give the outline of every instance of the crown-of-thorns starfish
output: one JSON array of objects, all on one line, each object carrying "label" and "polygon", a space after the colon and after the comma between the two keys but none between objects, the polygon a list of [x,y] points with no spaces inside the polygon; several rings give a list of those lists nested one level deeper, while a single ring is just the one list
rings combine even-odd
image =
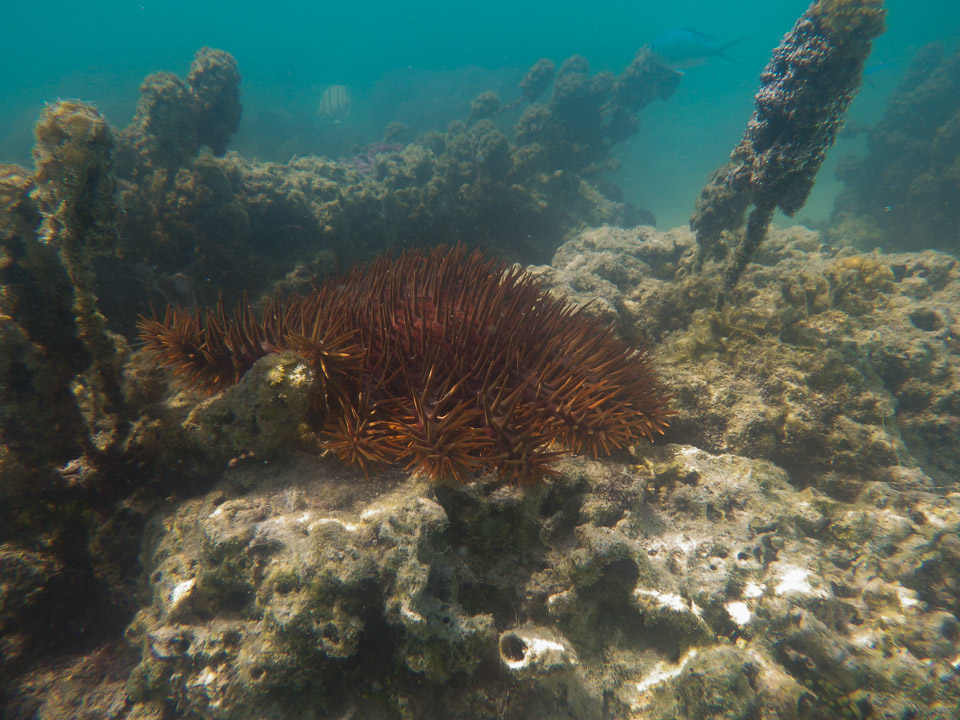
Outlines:
[{"label": "crown-of-thorns starfish", "polygon": [[513,482],[534,483],[554,474],[553,461],[566,452],[603,455],[663,432],[672,411],[667,408],[670,396],[657,377],[644,347],[623,341],[610,323],[547,292],[539,281],[524,270],[459,246],[385,256],[316,287],[310,295],[271,299],[258,317],[245,298],[231,314],[221,304],[202,312],[168,308],[162,320],[142,317],[138,326],[146,351],[194,388],[210,394],[236,383],[256,360],[270,353],[290,350],[305,357],[319,380],[315,404],[325,445],[343,461],[368,470],[376,464],[401,463],[436,479],[463,481],[488,469]]}]

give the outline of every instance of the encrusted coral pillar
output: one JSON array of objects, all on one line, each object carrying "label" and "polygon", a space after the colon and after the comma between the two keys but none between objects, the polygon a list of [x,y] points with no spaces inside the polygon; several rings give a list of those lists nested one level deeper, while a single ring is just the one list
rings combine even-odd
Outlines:
[{"label": "encrusted coral pillar", "polygon": [[121,366],[125,348],[121,340],[107,330],[106,321],[97,308],[91,262],[94,255],[116,247],[118,238],[114,222],[116,213],[116,185],[113,173],[114,137],[109,125],[92,105],[74,101],[60,101],[45,108],[35,128],[35,185],[31,196],[42,217],[38,232],[39,241],[55,248],[74,290],[73,308],[77,336],[88,351],[91,365],[74,380],[73,390],[90,429],[90,439],[97,450],[103,450],[117,440]]},{"label": "encrusted coral pillar", "polygon": [[[761,77],[761,85],[755,97],[755,109],[739,145],[732,151],[730,163],[719,171],[703,190],[690,223],[700,248],[698,266],[711,256],[724,257],[723,233],[739,234],[739,241],[723,275],[723,283],[718,305],[733,288],[753,254],[766,235],[766,230],[777,207],[791,217],[804,205],[828,149],[833,145],[847,108],[861,85],[863,67],[872,47],[872,41],[885,30],[885,10],[882,0],[815,0],[774,51]],[[744,214],[752,204],[753,208],[744,233]]]}]

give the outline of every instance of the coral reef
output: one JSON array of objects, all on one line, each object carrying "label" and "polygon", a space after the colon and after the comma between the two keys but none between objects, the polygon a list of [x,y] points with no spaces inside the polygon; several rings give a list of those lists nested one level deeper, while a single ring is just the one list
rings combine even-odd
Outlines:
[{"label": "coral reef", "polygon": [[[164,463],[188,462],[191,444],[221,454],[195,492],[158,510],[143,534],[143,575],[150,588],[128,630],[134,657],[115,643],[40,668],[7,686],[16,717],[54,718],[70,702],[90,710],[91,717],[159,720],[171,714],[202,717],[505,718],[536,717],[618,718],[905,717],[950,720],[960,700],[955,662],[960,650],[956,532],[960,524],[956,492],[958,430],[960,263],[937,252],[890,255],[833,249],[807,229],[773,230],[725,308],[711,308],[713,281],[694,271],[697,241],[684,227],[663,233],[644,227],[587,230],[559,248],[553,265],[531,269],[543,287],[584,300],[598,296],[594,316],[657,340],[650,351],[684,411],[671,418],[668,446],[642,443],[601,462],[571,455],[553,460],[551,481],[522,489],[488,474],[463,484],[422,482],[393,467],[368,483],[358,471],[310,452],[309,426],[328,409],[319,401],[324,368],[293,352],[268,352],[225,390],[206,400],[189,391],[165,395],[140,352],[130,367],[144,394],[159,398],[138,425],[137,440],[173,448]],[[21,555],[0,582],[16,577],[24,596],[40,597],[53,567],[45,557]],[[214,310],[196,322],[248,327],[264,317]],[[11,619],[23,611],[14,603],[0,607]]]},{"label": "coral reef", "polygon": [[559,248],[554,267],[538,270],[544,283],[576,298],[599,297],[599,310],[630,328],[641,325],[653,342],[653,358],[681,410],[672,420],[668,438],[716,452],[729,452],[768,459],[787,469],[796,484],[813,484],[824,492],[844,496],[871,479],[883,479],[901,465],[918,466],[940,483],[950,484],[960,470],[953,448],[960,442],[960,355],[958,318],[960,266],[954,257],[933,251],[900,255],[864,254],[823,244],[816,233],[802,228],[774,229],[729,305],[710,309],[712,280],[694,272],[696,244],[690,232],[678,228],[665,233],[643,227],[633,230],[606,228],[589,231]]},{"label": "coral reef", "polygon": [[[885,13],[882,0],[815,0],[779,44],[761,76],[761,86],[755,98],[756,107],[739,145],[732,151],[730,164],[718,170],[699,198],[696,211],[690,222],[700,247],[700,263],[709,258],[726,256],[723,233],[742,233],[723,274],[723,284],[718,303],[734,287],[764,237],[776,208],[792,217],[804,204],[826,153],[836,138],[845,112],[861,82],[864,63],[871,50],[873,39],[885,30]],[[751,204],[753,208],[744,228],[744,217]]]},{"label": "coral reef", "polygon": [[[609,157],[612,147],[638,131],[638,112],[656,98],[668,99],[681,76],[652,62],[643,49],[619,77],[607,73],[591,74],[584,58],[570,58],[555,77],[551,61],[538,61],[520,84],[521,101],[529,104],[512,129],[506,129],[510,110],[489,93],[477,99],[471,120],[397,144],[395,128],[386,128],[383,142],[360,149],[351,159],[295,158],[286,163],[263,163],[230,154],[220,157],[239,118],[238,76],[232,56],[205,48],[199,52],[186,81],[166,72],[145,79],[135,119],[119,136],[117,177],[120,193],[120,254],[97,259],[101,308],[119,330],[131,332],[137,316],[149,304],[214,304],[221,295],[233,304],[245,290],[257,298],[286,275],[295,279],[325,274],[332,259],[346,265],[371,258],[388,246],[432,246],[453,238],[523,262],[547,261],[561,238],[586,224],[653,222],[649,214],[621,202],[618,190],[603,177],[616,166]],[[544,105],[534,102],[553,82],[553,90]],[[207,144],[214,155],[199,152]]]},{"label": "coral reef", "polygon": [[686,445],[656,448],[631,464],[563,460],[554,483],[525,493],[510,486],[426,486],[391,477],[359,487],[328,464],[304,457],[277,464],[237,464],[220,487],[179,507],[150,533],[145,556],[154,596],[127,631],[142,653],[129,685],[135,710],[166,702],[199,717],[510,718],[533,717],[610,718],[900,717],[913,706],[925,720],[949,720],[960,699],[960,683],[951,665],[960,648],[953,605],[943,605],[936,593],[950,586],[936,574],[951,566],[945,539],[960,520],[960,505],[940,501],[925,484],[907,492],[876,482],[849,503],[791,486],[784,471],[763,461],[704,453]]},{"label": "coral reef", "polygon": [[[167,398],[162,375],[107,328],[129,332],[149,304],[215,302],[221,292],[229,304],[248,287],[256,297],[278,279],[301,292],[334,262],[372,256],[388,243],[436,244],[452,236],[509,249],[516,255],[549,257],[558,236],[587,222],[635,216],[591,170],[551,166],[515,172],[513,141],[490,122],[462,123],[398,146],[396,128],[388,128],[385,143],[358,153],[356,162],[301,157],[281,166],[224,155],[241,114],[238,66],[230,54],[204,47],[195,57],[186,79],[162,72],[145,79],[135,119],[124,131],[114,131],[90,104],[65,100],[46,107],[36,126],[35,168],[0,166],[0,515],[0,571],[6,596],[30,598],[30,603],[6,602],[0,610],[4,684],[45,650],[78,648],[112,630],[138,602],[141,578],[136,572],[138,538],[152,509],[217,468],[224,455],[270,455],[311,440],[307,427],[319,416],[310,376],[284,372],[285,355],[265,359],[262,369],[273,385],[253,373],[249,385],[200,405],[186,394]],[[520,86],[527,103],[546,91],[552,76],[543,66]]]},{"label": "coral reef", "polygon": [[[229,318],[222,305],[203,314],[169,308],[163,320],[143,318],[139,327],[147,352],[200,390],[216,391],[245,377],[258,358],[287,350],[304,358],[309,369],[283,371],[302,377],[304,387],[318,379],[313,406],[324,415],[322,443],[344,461],[362,466],[398,462],[434,478],[460,481],[491,468],[513,482],[532,483],[552,474],[551,463],[565,450],[603,455],[663,432],[669,414],[668,395],[655,376],[644,348],[622,342],[606,322],[544,292],[539,282],[523,272],[460,246],[386,257],[316,288],[309,296],[272,300],[259,322],[245,302]],[[221,412],[229,424],[244,416],[232,404]],[[269,440],[254,434],[239,444],[251,450]]]},{"label": "coral reef", "polygon": [[[521,84],[518,104],[481,95],[469,120],[403,143],[396,133],[341,160],[307,158],[267,165],[224,154],[240,113],[236,64],[226,53],[204,49],[184,81],[163,73],[148,79],[135,124],[117,135],[89,105],[65,100],[46,108],[37,126],[36,168],[0,167],[0,706],[10,720],[222,718],[563,718],[953,720],[960,707],[960,511],[955,479],[960,475],[960,262],[943,252],[865,253],[829,245],[807,229],[771,230],[717,308],[716,279],[701,270],[710,248],[689,230],[580,225],[636,217],[601,180],[611,146],[636,129],[637,111],[655,97],[667,98],[680,78],[641,52],[621,75],[591,74],[583,58],[537,63]],[[855,59],[838,77],[853,82],[861,52],[883,20],[878,2],[820,0],[795,27],[796,73],[813,71],[801,50],[819,41],[828,61]],[[777,136],[740,205],[800,207],[810,178],[774,164],[784,146]],[[435,245],[452,237],[511,250],[508,259],[554,256],[551,265],[522,268],[463,247],[411,250],[309,285],[333,261],[375,254],[385,241]],[[141,323],[147,347],[131,353],[106,323],[124,326],[148,298],[181,306]],[[800,154],[815,165],[845,101],[823,99]],[[795,91],[789,72],[763,86],[775,95]],[[755,141],[774,128],[758,104]],[[641,441],[664,429],[668,445]],[[527,104],[510,132],[507,113]]]},{"label": "coral reef", "polygon": [[929,45],[919,51],[888,101],[883,116],[867,135],[867,153],[863,158],[847,157],[836,172],[847,187],[836,197],[830,235],[833,242],[850,244],[853,236],[860,236],[855,242],[864,249],[876,247],[903,251],[932,248],[960,254],[960,210],[954,200],[960,193],[960,178],[956,172],[960,155],[960,47],[947,56],[941,46]]}]

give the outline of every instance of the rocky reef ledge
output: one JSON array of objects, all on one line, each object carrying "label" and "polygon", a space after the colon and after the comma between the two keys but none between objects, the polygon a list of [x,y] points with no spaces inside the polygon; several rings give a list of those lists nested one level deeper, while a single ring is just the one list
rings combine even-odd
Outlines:
[{"label": "rocky reef ledge", "polygon": [[[671,445],[647,452],[634,464],[569,460],[559,481],[532,492],[510,486],[447,488],[407,482],[400,477],[362,485],[307,457],[270,468],[258,463],[232,470],[219,488],[156,521],[145,555],[154,597],[127,632],[143,653],[128,687],[141,703],[164,697],[205,717],[432,717],[549,717],[799,717],[806,706],[828,717],[868,717],[872,708],[902,717],[920,693],[943,704],[946,719],[960,692],[952,664],[960,651],[955,603],[943,583],[956,582],[960,499],[875,484],[854,503],[839,502],[811,489],[794,489],[783,471],[766,461],[703,452],[690,446]],[[312,715],[302,711],[303,697],[311,697]]]},{"label": "rocky reef ledge", "polygon": [[[366,484],[331,462],[303,456],[279,463],[241,462],[228,471],[219,487],[156,518],[149,530],[144,558],[153,597],[127,631],[141,658],[126,682],[113,686],[115,712],[97,717],[162,718],[173,717],[282,718],[500,717],[645,718],[954,717],[960,689],[956,673],[959,498],[875,482],[852,503],[793,487],[784,471],[768,462],[673,445],[648,450],[629,464],[568,459],[558,480],[534,490],[482,484],[453,488],[413,482],[398,474]],[[64,713],[64,690],[90,680],[73,666],[48,687],[42,718]]]},{"label": "rocky reef ledge", "polygon": [[[949,720],[960,712],[960,499],[956,484],[960,438],[960,268],[956,259],[934,251],[893,255],[830,247],[806,229],[773,230],[724,308],[712,308],[717,276],[690,272],[696,246],[690,231],[604,228],[585,231],[559,249],[552,264],[534,271],[557,291],[584,301],[651,343],[653,359],[677,397],[668,440],[597,461],[571,456],[557,463],[558,478],[531,488],[498,483],[489,475],[464,485],[431,484],[393,468],[368,479],[333,460],[298,450],[297,423],[310,387],[293,356],[265,357],[235,390],[207,400],[172,391],[141,419],[136,439],[158,463],[204,456],[207,480],[174,501],[155,505],[141,537],[142,597],[125,639],[27,673],[10,692],[9,717],[165,718],[579,718],[684,719],[879,718]],[[19,598],[44,571],[35,563],[34,573],[11,574],[4,597]],[[3,604],[4,618],[16,617],[16,605]]]}]

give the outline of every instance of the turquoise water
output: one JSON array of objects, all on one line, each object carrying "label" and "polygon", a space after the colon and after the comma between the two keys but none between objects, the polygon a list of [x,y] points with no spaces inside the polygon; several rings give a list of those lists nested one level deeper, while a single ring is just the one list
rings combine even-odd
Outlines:
[{"label": "turquoise water", "polygon": [[[808,4],[804,0],[664,3],[635,2],[471,3],[367,3],[150,1],[138,2],[42,2],[5,4],[0,64],[0,162],[29,163],[32,126],[44,101],[62,97],[94,101],[116,127],[125,125],[133,113],[142,78],[160,69],[184,75],[195,50],[205,44],[224,49],[236,56],[243,76],[244,120],[232,146],[244,155],[280,161],[295,153],[338,155],[353,145],[376,141],[389,120],[405,121],[415,131],[442,129],[452,119],[466,117],[469,101],[484,89],[496,89],[505,102],[516,97],[516,82],[536,59],[546,57],[558,62],[575,53],[587,57],[593,69],[622,70],[639,47],[670,28],[687,27],[713,34],[720,40],[746,38],[730,50],[731,62],[716,58],[686,72],[678,92],[666,103],[654,103],[643,112],[643,130],[617,149],[623,167],[614,178],[630,201],[653,212],[662,228],[684,223],[708,172],[724,162],[749,116],[759,75],[772,49]],[[954,0],[922,2],[889,1],[888,32],[877,42],[871,63],[884,68],[873,74],[851,110],[850,119],[871,124],[917,48],[931,41],[953,46],[960,35],[960,4]],[[323,88],[335,83],[347,86],[355,99],[352,114],[332,127],[316,114]],[[829,160],[800,219],[825,219],[837,185]],[[857,148],[862,138],[839,141],[831,159]]]}]

